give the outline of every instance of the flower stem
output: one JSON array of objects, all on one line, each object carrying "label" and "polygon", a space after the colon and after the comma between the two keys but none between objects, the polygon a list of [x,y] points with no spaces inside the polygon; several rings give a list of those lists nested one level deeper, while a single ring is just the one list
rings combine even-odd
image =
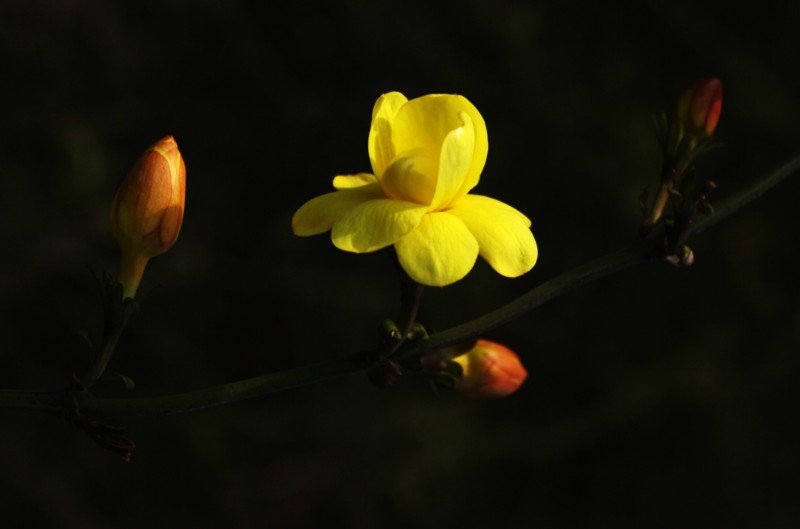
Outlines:
[{"label": "flower stem", "polygon": [[122,248],[121,251],[120,263],[117,278],[118,282],[123,285],[123,298],[134,298],[138,289],[146,267],[150,258],[139,253],[133,252],[126,248]]},{"label": "flower stem", "polygon": [[92,368],[85,376],[80,379],[80,386],[83,391],[90,389],[92,385],[100,379],[106,369],[120,337],[123,329],[119,328],[118,330],[109,335],[104,338],[104,343]]},{"label": "flower stem", "polygon": [[[98,415],[161,415],[179,413],[226,404],[275,392],[308,385],[366,370],[371,364],[366,353],[360,352],[330,361],[181,394],[134,398],[99,398],[84,394],[76,395],[82,413]],[[553,278],[504,306],[473,320],[433,335],[402,354],[409,356],[473,339],[539,307],[548,301],[579,287],[663,255],[663,228],[656,228],[648,235],[627,248],[596,259]],[[797,156],[773,172],[717,206],[714,215],[699,218],[686,230],[688,235],[702,231],[739,210],[800,169],[800,156]],[[0,407],[50,412],[58,414],[64,412],[65,390],[45,392],[40,391],[0,390]]]},{"label": "flower stem", "polygon": [[533,289],[507,304],[473,320],[434,334],[414,348],[403,353],[409,356],[418,355],[426,351],[458,344],[467,340],[476,339],[490,331],[522,316],[551,300],[574,289],[649,260],[657,254],[658,237],[652,236],[626,248],[596,259],[565,272]]},{"label": "flower stem", "polygon": [[[646,235],[658,222],[662,217],[669,198],[669,191],[673,182],[665,173],[657,195],[649,213],[645,218],[642,225],[642,233]],[[665,168],[664,172],[672,170],[669,168]]]},{"label": "flower stem", "polygon": [[104,280],[98,280],[101,295],[103,300],[105,325],[102,341],[95,360],[89,372],[79,379],[76,379],[76,390],[80,392],[86,392],[102,377],[109,363],[118,342],[131,317],[138,305],[136,301],[129,296],[124,298],[124,285],[113,281],[107,276]]},{"label": "flower stem", "polygon": [[400,339],[392,345],[390,350],[385,356],[390,357],[399,349],[408,337],[414,325],[420,305],[422,296],[424,290],[424,286],[415,282],[406,276],[402,286],[402,297],[400,323],[404,325]]},{"label": "flower stem", "polygon": [[[338,359],[289,370],[264,375],[230,383],[180,394],[137,398],[97,398],[85,396],[78,397],[82,414],[96,414],[105,416],[128,415],[162,415],[180,413],[226,404],[257,397],[270,393],[305,386],[365,370],[370,365],[364,352],[360,352]],[[2,401],[2,393],[0,393],[0,404]]]}]

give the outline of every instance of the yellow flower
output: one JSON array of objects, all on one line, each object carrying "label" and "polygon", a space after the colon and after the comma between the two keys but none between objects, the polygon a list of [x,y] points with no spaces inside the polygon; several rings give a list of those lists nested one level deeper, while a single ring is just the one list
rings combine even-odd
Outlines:
[{"label": "yellow flower", "polygon": [[165,252],[176,242],[182,223],[185,204],[186,170],[184,161],[172,136],[167,136],[155,143],[142,154],[121,184],[114,199],[110,213],[111,230],[120,245],[121,256],[118,280],[123,286],[123,297],[134,297],[146,266],[150,258]]},{"label": "yellow flower", "polygon": [[536,262],[538,252],[528,218],[514,208],[489,197],[468,194],[478,183],[488,152],[488,141],[485,123],[477,109],[464,96],[433,94],[410,100],[396,91],[382,95],[374,105],[368,147],[373,172],[334,177],[333,186],[338,190],[310,200],[295,213],[292,222],[294,233],[300,236],[310,236],[331,230],[334,245],[343,250],[358,253],[372,252],[394,244],[401,265],[412,279],[423,285],[442,286],[458,281],[472,269],[479,253],[499,274],[515,278],[529,271]]}]

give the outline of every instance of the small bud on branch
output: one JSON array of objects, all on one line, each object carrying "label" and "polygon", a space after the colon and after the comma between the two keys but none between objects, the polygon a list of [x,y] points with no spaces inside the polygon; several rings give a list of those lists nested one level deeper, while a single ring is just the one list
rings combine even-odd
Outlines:
[{"label": "small bud on branch", "polygon": [[117,280],[123,285],[124,297],[134,297],[149,259],[166,251],[176,242],[182,223],[185,204],[186,170],[184,162],[173,136],[166,136],[150,147],[137,161],[122,183],[116,195],[110,211],[111,229],[121,248],[121,259]]},{"label": "small bud on branch", "polygon": [[462,380],[456,380],[455,390],[469,397],[486,398],[494,398],[507,396],[517,391],[527,377],[527,372],[515,352],[501,344],[480,338],[473,349],[463,355],[453,358],[453,361],[460,365],[463,371]]}]

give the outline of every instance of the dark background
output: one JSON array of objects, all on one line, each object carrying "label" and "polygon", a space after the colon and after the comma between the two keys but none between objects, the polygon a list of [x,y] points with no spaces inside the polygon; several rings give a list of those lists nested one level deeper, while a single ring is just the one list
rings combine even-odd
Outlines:
[{"label": "dark background", "polygon": [[[145,148],[166,133],[175,135],[188,167],[187,211],[181,237],[171,252],[152,261],[143,282],[151,293],[124,336],[110,369],[134,377],[139,394],[185,391],[329,359],[374,346],[380,321],[397,313],[396,277],[384,253],[357,256],[335,250],[327,235],[302,240],[291,235],[290,216],[304,201],[329,190],[333,175],[369,170],[366,142],[372,105],[381,93],[398,89],[411,98],[434,92],[461,92],[481,110],[488,127],[491,152],[477,191],[510,203],[531,217],[541,256],[535,268],[521,279],[500,278],[482,260],[463,282],[425,292],[422,320],[440,330],[483,314],[564,270],[627,244],[637,234],[639,194],[656,185],[660,159],[650,120],[698,77],[719,76],[725,89],[718,136],[726,146],[701,160],[697,170],[718,183],[717,199],[734,192],[797,153],[800,137],[799,4],[696,2],[581,3],[572,1],[340,2],[179,1],[3,0],[0,14],[0,387],[39,389],[62,387],[90,360],[77,332],[100,333],[102,312],[89,270],[115,270],[117,249],[107,227],[107,208],[120,180]],[[797,527],[800,522],[797,408],[800,403],[800,323],[796,178],[692,241],[697,263],[685,271],[655,262],[585,287],[487,336],[518,350],[531,375],[520,391],[506,400],[475,401],[448,394],[438,398],[411,376],[390,390],[374,388],[362,374],[189,415],[122,420],[139,447],[129,465],[97,446],[84,434],[47,415],[0,409],[0,526],[13,528],[262,527]]]}]

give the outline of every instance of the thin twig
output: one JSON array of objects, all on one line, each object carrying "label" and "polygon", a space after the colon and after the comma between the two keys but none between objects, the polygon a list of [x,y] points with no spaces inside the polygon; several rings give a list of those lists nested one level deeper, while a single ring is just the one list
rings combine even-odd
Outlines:
[{"label": "thin twig", "polygon": [[[181,394],[135,398],[99,398],[86,395],[77,395],[82,413],[100,415],[163,415],[222,405],[275,392],[304,386],[365,370],[370,366],[367,353],[360,352],[339,359]],[[651,260],[654,255],[658,255],[663,233],[656,231],[627,248],[596,259],[562,274],[537,287],[504,306],[473,320],[433,335],[402,355],[409,356],[473,339],[539,307],[548,301],[581,286]],[[696,219],[687,231],[689,235],[702,231],[731,215],[759,197],[800,169],[800,156],[798,156],[744,190],[718,205],[714,214]],[[63,409],[64,391],[44,392],[38,391],[0,390],[0,407],[60,413]]]}]

